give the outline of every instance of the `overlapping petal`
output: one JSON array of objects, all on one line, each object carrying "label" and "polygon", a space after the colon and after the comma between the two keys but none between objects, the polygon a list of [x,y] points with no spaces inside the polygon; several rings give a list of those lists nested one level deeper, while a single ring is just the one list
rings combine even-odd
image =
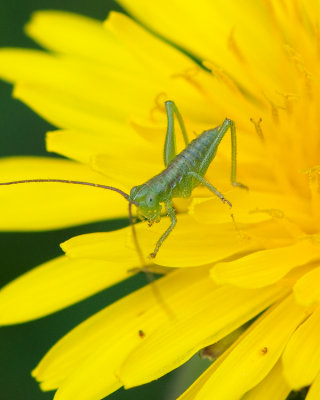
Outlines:
[{"label": "overlapping petal", "polygon": [[[170,326],[174,317],[180,319],[189,313],[187,304],[194,309],[192,300],[200,297],[201,293],[209,292],[215,285],[206,278],[206,270],[191,269],[184,273],[177,271],[146,287],[120,300],[92,317],[74,329],[50,350],[33,373],[42,384],[44,389],[52,389],[62,385],[57,394],[58,398],[65,399],[76,396],[82,399],[96,398],[103,397],[122,385],[118,378],[120,366],[130,351],[137,347],[149,336],[164,326]],[[161,296],[161,303],[155,293]],[[88,376],[92,384],[87,384]]]},{"label": "overlapping petal", "polygon": [[[127,217],[127,202],[117,194],[110,191],[77,185],[70,185],[59,183],[29,183],[31,184],[2,186],[0,196],[2,208],[6,210],[1,216],[0,226],[2,230],[42,230],[59,228],[102,220],[109,218],[122,217]],[[1,182],[29,179],[68,179],[109,185],[114,183],[84,165],[67,160],[35,157],[13,157],[0,160],[0,178]]]},{"label": "overlapping petal", "polygon": [[[247,332],[242,335],[236,344],[226,356],[218,367],[215,369],[215,363],[208,369],[212,368],[212,374],[204,383],[200,380],[200,386],[193,399],[201,400],[210,397],[210,393],[215,393],[215,397],[220,400],[235,399],[241,398],[246,392],[262,381],[272,369],[280,357],[288,339],[299,324],[308,314],[308,310],[301,306],[295,304],[292,295],[274,306],[254,323]],[[272,328],[276,325],[278,329]]]},{"label": "overlapping petal", "polygon": [[89,60],[98,64],[112,65],[118,68],[122,67],[126,65],[128,69],[137,70],[138,66],[135,61],[135,58],[122,46],[120,46],[115,37],[104,29],[101,23],[93,19],[83,16],[61,11],[43,11],[34,12],[31,20],[25,27],[26,32],[35,40],[46,48],[58,53],[80,58],[80,60]]},{"label": "overlapping petal", "polygon": [[[280,45],[276,41],[278,33],[270,15],[270,10],[264,2],[260,1],[239,8],[237,2],[227,3],[221,1],[213,2],[202,0],[196,4],[186,6],[180,1],[164,1],[159,11],[154,14],[152,4],[144,0],[133,3],[126,0],[119,0],[121,4],[146,25],[178,45],[196,55],[203,60],[212,60],[216,65],[221,66],[244,87],[256,95],[260,95],[257,86],[271,93],[277,83],[290,82],[289,70],[287,76],[282,75],[278,65],[286,62]],[[252,21],[259,21],[259,24],[252,24]],[[251,69],[249,62],[256,67]],[[188,28],[192,26],[192,31]]]},{"label": "overlapping petal", "polygon": [[284,374],[292,389],[297,390],[309,385],[314,381],[320,370],[320,351],[319,346],[320,324],[320,308],[318,306],[309,318],[302,324],[298,328],[293,334],[287,345],[282,358],[283,368]]},{"label": "overlapping petal", "polygon": [[319,259],[320,255],[318,246],[313,246],[310,242],[302,241],[289,246],[268,250],[258,251],[242,257],[234,261],[218,263],[212,268],[211,273],[212,278],[218,283],[250,288],[267,286],[275,282],[281,278],[294,268],[311,262]]},{"label": "overlapping petal", "polygon": [[[161,248],[155,260],[156,264],[169,267],[190,267],[204,265],[237,254],[241,252],[253,250],[257,245],[254,240],[249,240],[238,235],[232,223],[214,227],[204,224],[196,223],[189,215],[179,215],[179,221],[175,229]],[[134,260],[138,260],[136,250],[131,235],[131,230],[129,227],[115,232],[97,233],[81,235],[73,238],[62,244],[62,247],[68,256],[73,257],[90,258],[107,260],[115,256],[120,257],[119,260],[123,257],[129,257]],[[169,225],[169,218],[163,218],[160,223],[149,228],[144,224],[140,224],[136,226],[137,233],[139,242],[146,257],[152,252],[157,241]],[[233,247],[229,246],[230,240],[233,240]],[[112,243],[112,246],[106,246],[106,243]]]},{"label": "overlapping petal", "polygon": [[320,275],[320,269],[318,265],[317,267],[307,273],[302,277],[298,281],[294,286],[293,289],[295,295],[298,303],[305,305],[311,305],[314,303],[320,303],[320,289],[319,285]]},{"label": "overlapping petal", "polygon": [[[282,194],[273,192],[255,191],[251,189],[247,191],[234,189],[225,193],[226,198],[232,203],[232,210],[236,223],[255,223],[268,220],[272,218],[276,218],[281,219],[285,218],[300,222],[302,224],[309,223],[304,227],[307,229],[313,225],[306,204],[298,197],[293,197],[286,194]],[[197,220],[200,220],[210,224],[224,222],[229,218],[228,214],[223,211],[223,206],[217,197],[204,200],[194,199],[191,212]]]},{"label": "overlapping petal", "polygon": [[125,279],[133,274],[128,269],[125,264],[121,265],[110,262],[106,262],[98,260],[75,259],[70,259],[65,256],[61,256],[37,267],[16,279],[4,287],[0,292],[0,325],[4,325],[23,322],[42,317],[56,311],[60,310],[94,294],[117,282]]},{"label": "overlapping petal", "polygon": [[271,399],[276,400],[286,400],[291,390],[288,384],[283,376],[282,365],[280,361],[278,361],[270,372],[265,379],[262,380],[262,381],[246,394],[243,396],[242,400],[267,400]]},{"label": "overlapping petal", "polygon": [[158,378],[176,368],[185,362],[198,351],[211,343],[215,343],[265,309],[286,293],[286,289],[280,286],[275,286],[262,290],[237,290],[228,286],[216,288],[209,293],[203,292],[200,299],[187,299],[193,304],[188,306],[188,311],[186,315],[172,322],[170,326],[164,327],[144,340],[142,344],[129,354],[121,368],[119,376],[125,387],[137,386]]}]

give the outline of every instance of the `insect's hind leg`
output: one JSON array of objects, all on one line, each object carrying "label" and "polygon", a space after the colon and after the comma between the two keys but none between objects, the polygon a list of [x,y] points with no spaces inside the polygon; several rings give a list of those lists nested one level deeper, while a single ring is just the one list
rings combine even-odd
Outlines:
[{"label": "insect's hind leg", "polygon": [[164,148],[164,162],[166,167],[176,156],[176,145],[174,127],[174,115],[176,115],[181,130],[183,135],[186,146],[187,146],[189,142],[184,123],[181,115],[177,107],[173,101],[166,101],[165,104],[167,115],[167,130]]},{"label": "insect's hind leg", "polygon": [[236,130],[235,125],[234,121],[233,121],[229,119],[225,119],[225,120],[220,128],[219,133],[222,137],[223,137],[226,131],[230,128],[231,136],[231,182],[234,187],[238,187],[246,189],[248,189],[247,186],[246,186],[241,183],[236,181],[237,165],[237,151]]},{"label": "insect's hind leg", "polygon": [[213,185],[212,185],[204,178],[196,172],[191,171],[187,174],[197,180],[204,185],[212,192],[217,196],[220,198],[223,203],[227,203],[230,207],[231,209],[232,205]]},{"label": "insect's hind leg", "polygon": [[167,213],[171,220],[171,223],[169,227],[160,238],[157,243],[154,250],[150,255],[151,258],[155,258],[161,246],[164,241],[172,231],[176,224],[177,220],[174,208],[173,207],[172,202],[171,200],[165,203]]}]

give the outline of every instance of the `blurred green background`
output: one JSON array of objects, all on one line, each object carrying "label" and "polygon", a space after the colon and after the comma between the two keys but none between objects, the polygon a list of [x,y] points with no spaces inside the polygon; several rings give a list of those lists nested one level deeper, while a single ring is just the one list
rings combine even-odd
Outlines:
[{"label": "blurred green background", "polygon": [[[44,354],[55,342],[72,328],[89,316],[112,302],[146,283],[146,278],[142,275],[114,287],[63,311],[42,319],[21,325],[0,328],[0,400],[47,400],[53,398],[53,392],[45,393],[41,392],[37,384],[31,377],[30,373]],[[93,224],[81,227],[51,232],[27,233],[0,233],[0,244],[1,264],[0,287],[31,268],[62,253],[58,244],[73,236],[82,233],[109,230],[127,225],[127,221],[120,220],[107,223]],[[0,81],[0,156],[21,155],[45,155],[44,133],[53,128],[20,102],[11,98],[12,86]],[[33,11],[41,9],[57,9],[71,11],[102,20],[107,16],[109,9],[121,10],[114,1],[100,0],[9,0],[0,0],[0,46],[37,47],[33,41],[24,35],[23,28]],[[195,356],[195,361],[184,368],[182,375],[181,370],[149,385],[127,391],[121,390],[109,397],[109,399],[142,399],[151,397],[155,400],[166,399],[174,399],[194,374],[208,364]]]}]

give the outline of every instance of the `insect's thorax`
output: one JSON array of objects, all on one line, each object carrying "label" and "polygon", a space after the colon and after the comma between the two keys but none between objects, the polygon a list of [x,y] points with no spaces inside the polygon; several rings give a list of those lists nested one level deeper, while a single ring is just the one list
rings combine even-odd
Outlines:
[{"label": "insect's thorax", "polygon": [[215,143],[217,128],[216,129],[205,131],[195,139],[180,153],[174,158],[164,170],[143,184],[133,188],[130,193],[130,200],[134,202],[137,206],[139,216],[147,219],[151,222],[157,221],[160,217],[161,213],[161,207],[160,203],[165,203],[169,201],[173,198],[180,197],[189,198],[194,187],[199,186],[199,181],[189,174],[192,172],[203,176],[215,155],[216,145]]}]

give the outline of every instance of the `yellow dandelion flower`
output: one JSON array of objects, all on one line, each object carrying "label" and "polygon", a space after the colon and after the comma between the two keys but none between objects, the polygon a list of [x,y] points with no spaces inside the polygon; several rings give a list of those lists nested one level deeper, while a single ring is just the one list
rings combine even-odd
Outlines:
[{"label": "yellow dandelion flower", "polygon": [[[57,390],[54,400],[99,400],[122,386],[128,388],[149,382],[180,366],[200,350],[218,342],[254,318],[256,319],[179,399],[188,400],[285,399],[291,391],[310,386],[307,400],[320,399],[320,234],[319,143],[320,69],[319,0],[206,1],[188,2],[163,0],[157,4],[144,0],[118,1],[140,24],[122,13],[112,12],[104,24],[76,15],[59,12],[37,12],[27,27],[27,33],[50,52],[8,49],[0,50],[0,77],[15,84],[14,95],[60,129],[46,135],[47,149],[71,159],[10,158],[0,161],[0,181],[37,178],[73,179],[115,186],[126,192],[162,170],[162,150],[166,123],[163,101],[174,100],[185,120],[188,131],[198,134],[221,123],[226,116],[236,121],[238,132],[238,176],[250,191],[232,189],[229,181],[230,145],[225,139],[206,175],[233,204],[234,225],[226,206],[199,187],[189,202],[176,201],[178,224],[153,262],[169,272],[153,284],[173,316],[168,314],[149,285],[118,301],[85,321],[60,340],[32,372],[43,390]],[[31,320],[68,306],[129,276],[140,263],[128,227],[114,232],[85,234],[61,244],[65,254],[31,271],[5,287],[0,294],[0,323],[7,324]],[[35,230],[62,227],[126,215],[126,203],[116,194],[83,187],[43,184],[1,188],[2,213],[0,227],[9,230]],[[137,232],[144,253],[148,254],[169,223],[164,217],[159,225],[150,228],[138,223]]]}]

